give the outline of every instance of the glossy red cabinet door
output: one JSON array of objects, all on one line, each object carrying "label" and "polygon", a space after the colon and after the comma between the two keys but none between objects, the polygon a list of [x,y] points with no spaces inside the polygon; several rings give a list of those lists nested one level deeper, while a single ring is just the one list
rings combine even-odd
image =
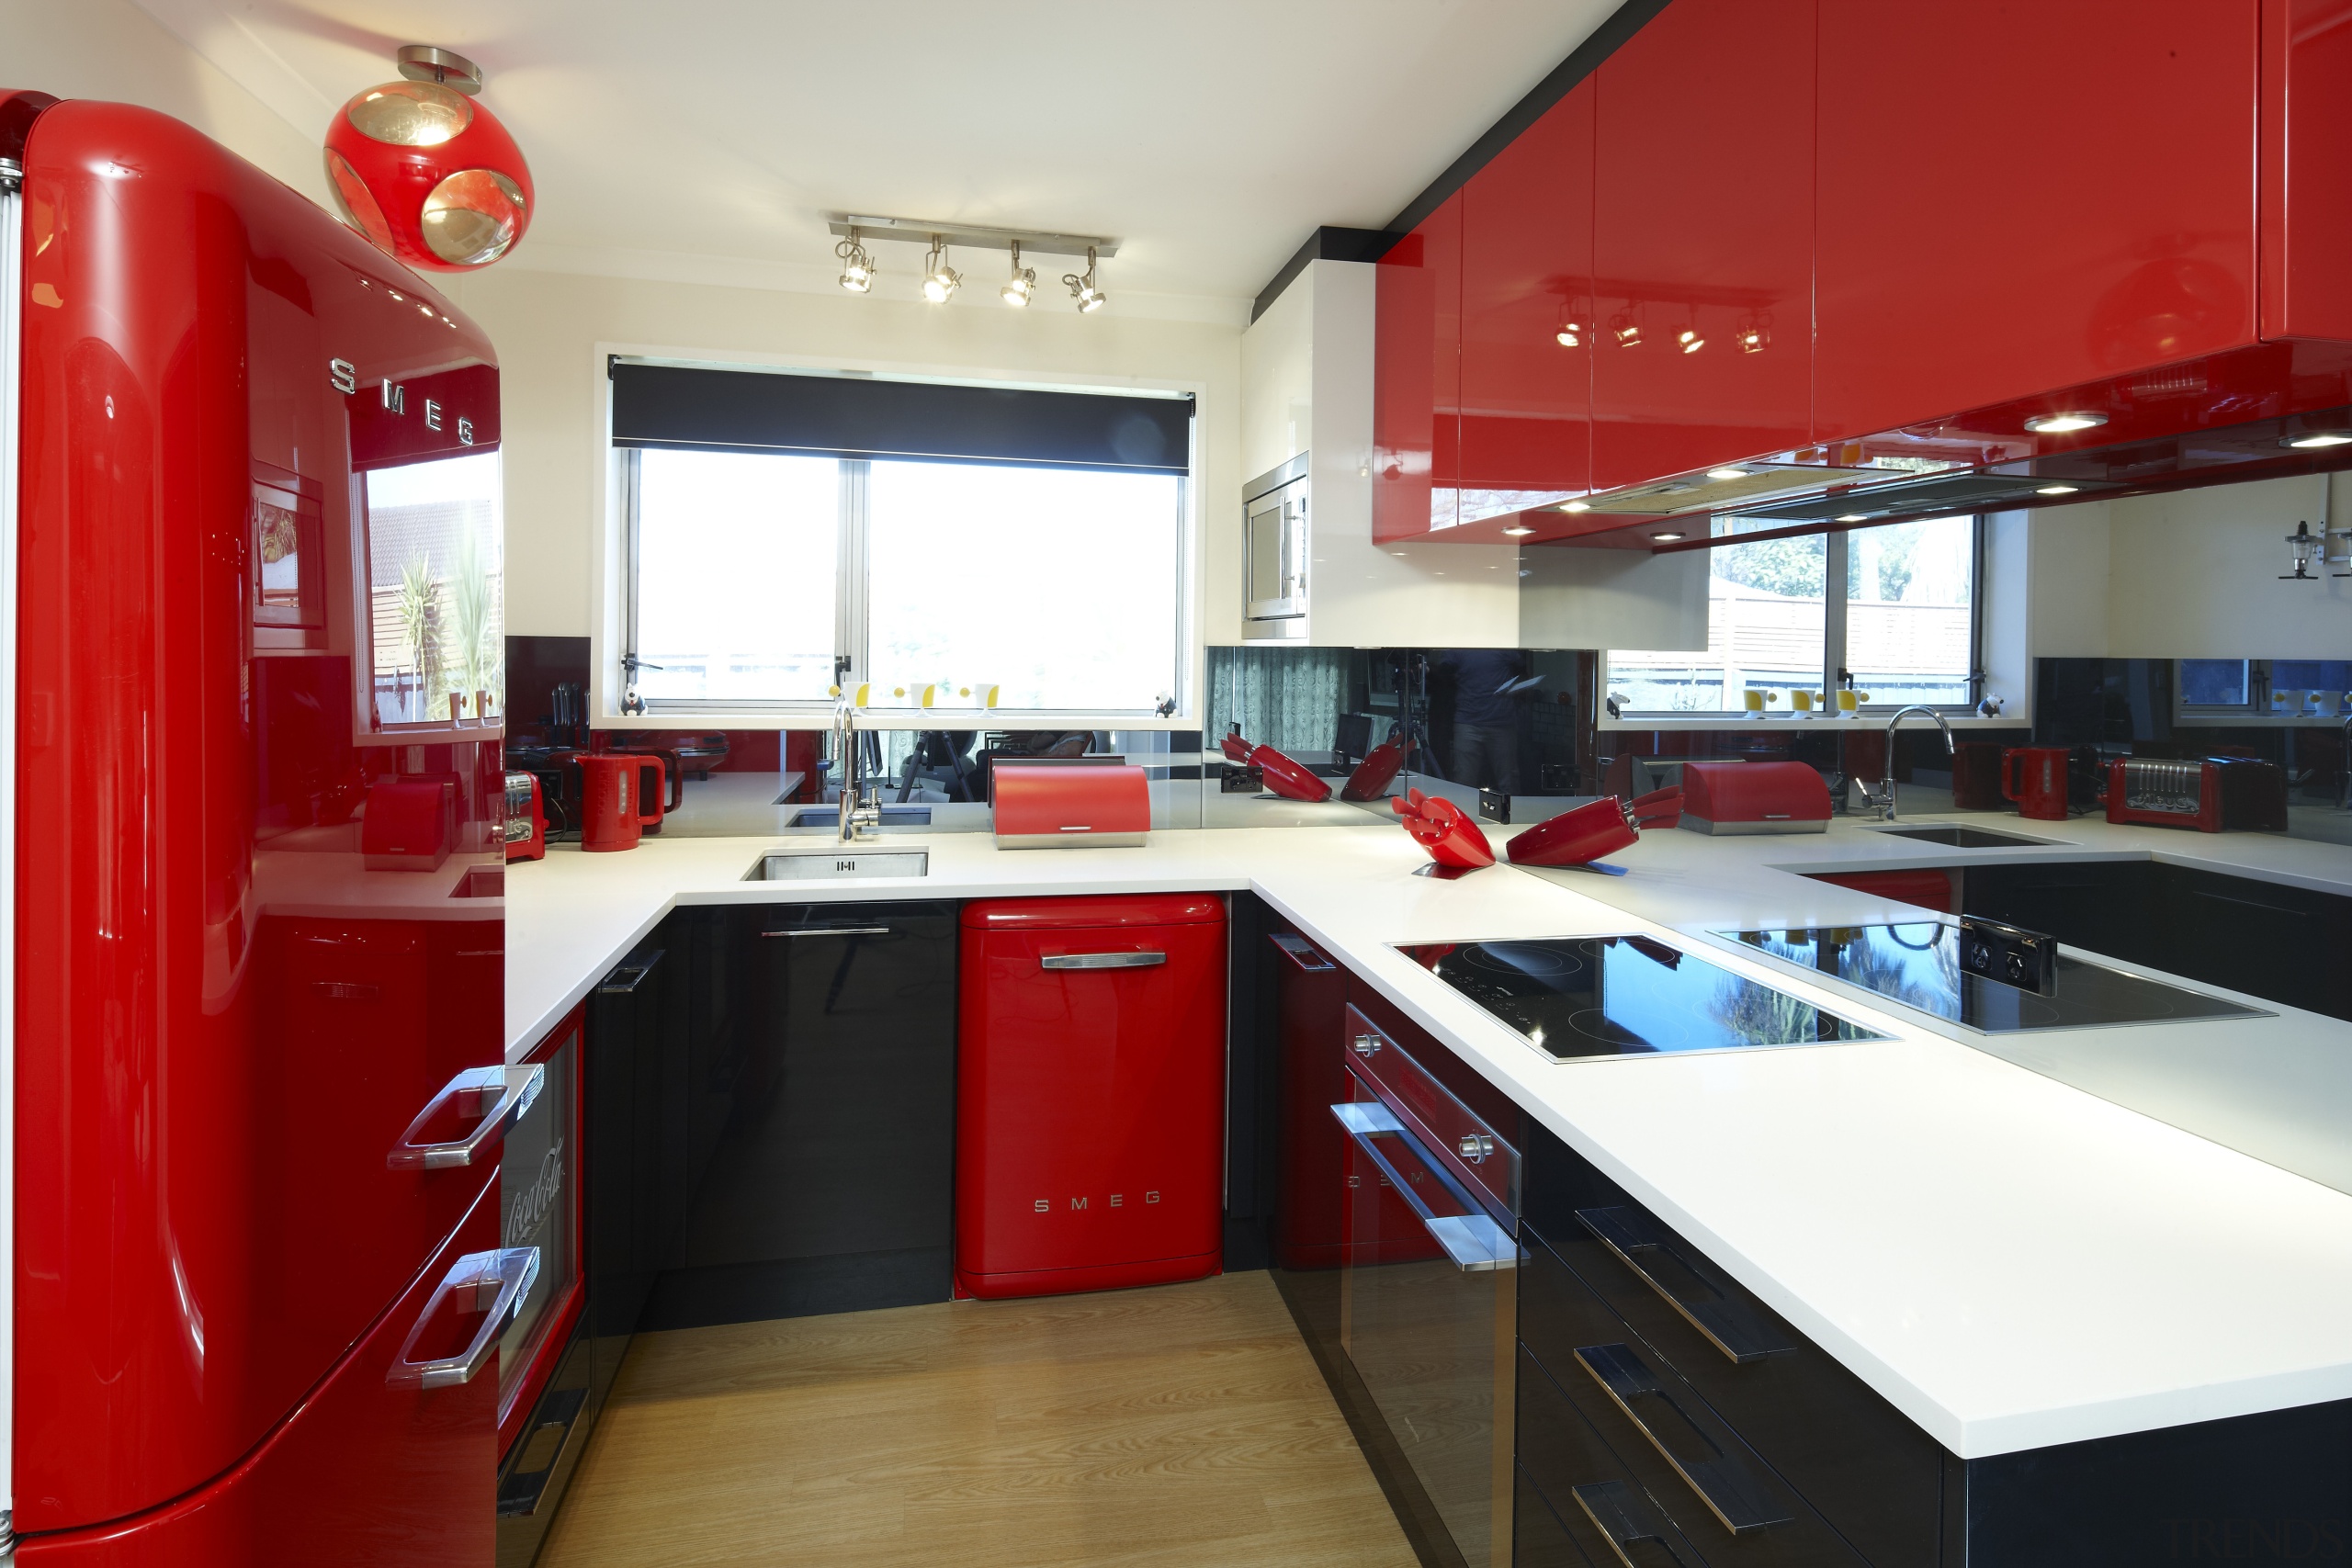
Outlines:
[{"label": "glossy red cabinet door", "polygon": [[1593,352],[1593,483],[1605,490],[1803,445],[1810,431],[1810,305],[1813,288],[1814,0],[1674,0],[1597,72],[1594,265],[1601,335]]},{"label": "glossy red cabinet door", "polygon": [[2255,0],[1820,0],[1816,439],[1856,436],[2243,344],[2255,337],[2255,130],[2258,24]]},{"label": "glossy red cabinet door", "polygon": [[1540,495],[1573,495],[1589,489],[1592,269],[1593,83],[1589,77],[1472,178],[1463,194],[1460,473],[1464,520],[1517,510]]},{"label": "glossy red cabinet door", "polygon": [[1374,529],[1375,540],[1414,537],[1453,525],[1459,473],[1462,197],[1458,192],[1382,258],[1376,273]]},{"label": "glossy red cabinet door", "polygon": [[[463,1222],[351,1353],[256,1450],[221,1479],[162,1508],[100,1528],[23,1539],[16,1561],[25,1568],[402,1568],[412,1564],[489,1565],[495,1556],[495,1415],[500,1380],[495,1354],[468,1382],[431,1389],[389,1382],[388,1374],[424,1317],[436,1288],[463,1256],[498,1247],[500,1190],[494,1178],[477,1189]],[[425,1325],[415,1357],[458,1352],[481,1319],[450,1313],[445,1301],[442,1315]]]},{"label": "glossy red cabinet door", "polygon": [[2262,334],[2267,338],[2306,337],[2352,340],[2352,0],[2263,0]]}]

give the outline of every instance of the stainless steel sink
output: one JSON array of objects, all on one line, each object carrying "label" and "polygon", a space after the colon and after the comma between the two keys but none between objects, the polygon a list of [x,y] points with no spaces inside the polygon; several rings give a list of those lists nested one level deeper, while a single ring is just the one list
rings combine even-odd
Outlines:
[{"label": "stainless steel sink", "polygon": [[921,877],[928,874],[928,852],[923,850],[874,851],[851,848],[833,852],[797,852],[764,853],[746,874],[745,880],[772,881],[829,880],[888,877]]},{"label": "stainless steel sink", "polygon": [[2048,846],[2055,841],[1993,829],[1953,824],[1923,824],[1916,826],[1901,825],[1874,828],[1870,830],[1894,837],[1966,848],[1980,848],[2018,846]]}]

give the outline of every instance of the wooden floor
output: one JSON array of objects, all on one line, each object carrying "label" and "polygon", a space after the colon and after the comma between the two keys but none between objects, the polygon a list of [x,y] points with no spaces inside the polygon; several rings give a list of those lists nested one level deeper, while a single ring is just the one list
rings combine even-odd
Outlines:
[{"label": "wooden floor", "polygon": [[539,1568],[759,1563],[855,1568],[1080,1564],[1217,1564],[1221,1568],[1413,1568],[1415,1559],[1267,1274],[1255,1271],[1185,1285],[1004,1303],[968,1302],[644,1335],[636,1342],[551,1530]]}]

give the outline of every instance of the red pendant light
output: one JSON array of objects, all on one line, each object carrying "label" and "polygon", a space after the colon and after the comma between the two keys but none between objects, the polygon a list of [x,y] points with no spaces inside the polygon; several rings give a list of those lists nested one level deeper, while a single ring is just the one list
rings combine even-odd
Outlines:
[{"label": "red pendant light", "polygon": [[408,45],[396,54],[403,80],[372,87],[354,96],[335,115],[325,138],[324,161],[330,186],[346,221],[384,250],[413,267],[437,272],[472,271],[505,256],[527,229],[535,198],[531,176],[521,152],[503,124],[473,96],[482,86],[480,69],[462,56],[431,46]]}]

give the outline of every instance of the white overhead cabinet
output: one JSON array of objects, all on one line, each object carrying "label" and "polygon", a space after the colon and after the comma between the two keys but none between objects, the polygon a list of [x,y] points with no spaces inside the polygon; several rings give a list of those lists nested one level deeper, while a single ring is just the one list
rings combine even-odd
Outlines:
[{"label": "white overhead cabinet", "polygon": [[1318,259],[1309,263],[1245,332],[1241,348],[1243,494],[1213,502],[1272,514],[1276,484],[1302,467],[1305,484],[1281,491],[1283,502],[1297,502],[1304,515],[1304,592],[1288,595],[1304,612],[1250,619],[1248,607],[1278,596],[1259,590],[1285,588],[1281,527],[1298,519],[1276,517],[1264,540],[1243,541],[1267,570],[1245,572],[1243,642],[1317,647],[1601,647],[1637,634],[1645,647],[1704,646],[1707,561],[1703,553],[1655,557],[1640,551],[1529,549],[1524,570],[1519,547],[1418,539],[1376,544],[1373,532],[1374,264]]}]

